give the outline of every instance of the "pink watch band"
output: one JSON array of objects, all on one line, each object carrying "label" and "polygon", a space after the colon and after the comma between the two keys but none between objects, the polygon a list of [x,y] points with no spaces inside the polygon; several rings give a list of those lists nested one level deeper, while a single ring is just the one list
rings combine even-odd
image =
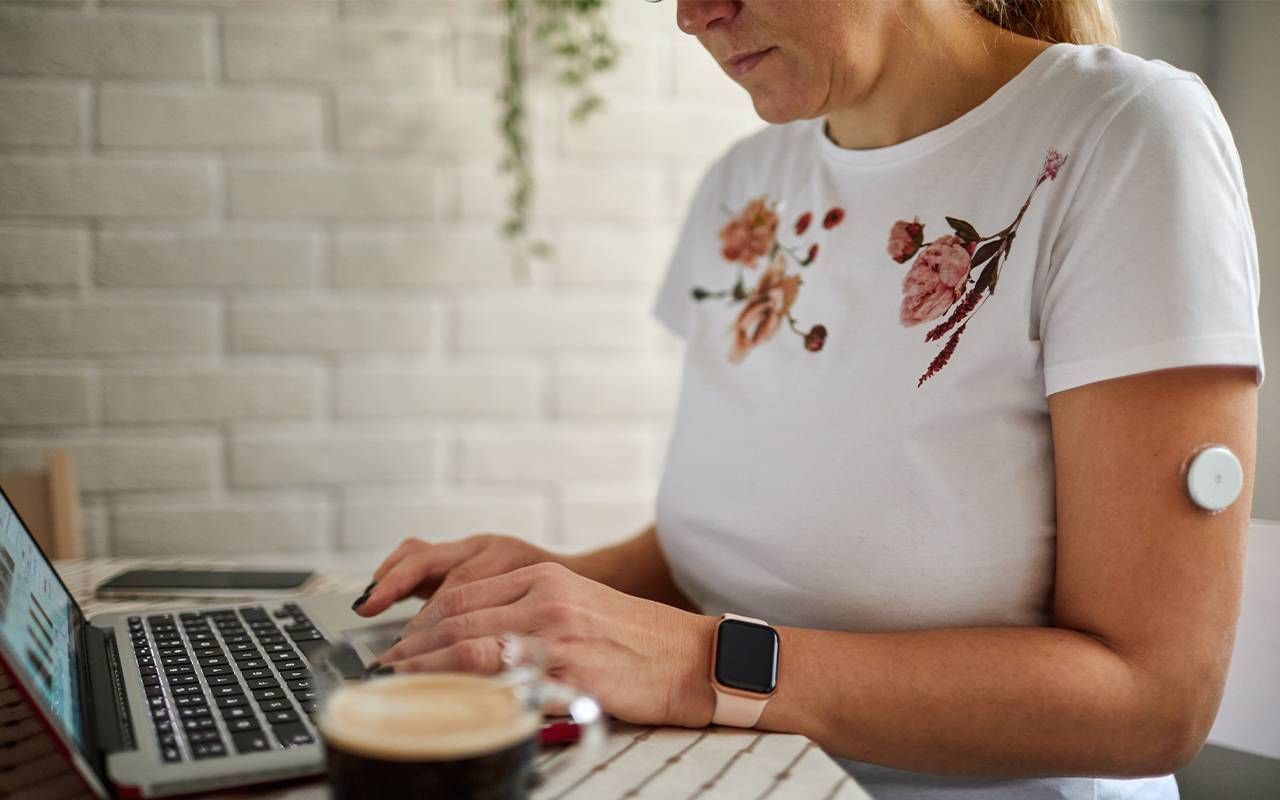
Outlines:
[{"label": "pink watch band", "polygon": [[[728,692],[723,689],[712,680],[716,698],[716,702],[712,723],[717,725],[748,728],[755,727],[770,697],[751,697]],[[736,620],[761,625],[769,625],[765,621],[733,614],[724,614],[721,620]]]}]

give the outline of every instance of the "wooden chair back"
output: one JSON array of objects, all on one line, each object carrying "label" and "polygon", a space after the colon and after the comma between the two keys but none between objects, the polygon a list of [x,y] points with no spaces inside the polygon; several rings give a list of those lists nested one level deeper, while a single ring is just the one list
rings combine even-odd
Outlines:
[{"label": "wooden chair back", "polygon": [[49,452],[46,468],[35,472],[19,473],[0,473],[0,484],[46,555],[52,559],[79,558],[84,556],[83,527],[74,462],[70,454],[62,449]]}]

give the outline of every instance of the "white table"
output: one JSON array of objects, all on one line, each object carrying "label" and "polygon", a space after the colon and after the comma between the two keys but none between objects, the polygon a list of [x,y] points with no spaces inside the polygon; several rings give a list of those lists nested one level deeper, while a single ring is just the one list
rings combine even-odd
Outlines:
[{"label": "white table", "polygon": [[[681,798],[750,800],[754,798],[793,798],[870,800],[865,791],[817,746],[801,736],[716,727],[700,730],[660,727],[640,727],[613,722],[603,754],[591,764],[574,765],[555,775],[534,793],[535,800],[626,798],[664,800]],[[192,560],[87,559],[57,563],[59,572],[88,615],[111,611],[130,611],[183,605],[180,601],[122,602],[97,600],[92,594],[98,582],[123,569],[140,565],[193,564]],[[329,796],[322,778],[307,783],[225,794],[220,796],[305,800],[321,800]],[[367,572],[357,575],[335,571],[321,561],[321,578],[308,588],[309,592],[342,591],[355,596],[367,582]],[[540,754],[539,763],[548,766],[572,757],[571,749],[555,749]],[[296,556],[274,563],[296,566]],[[260,558],[254,558],[255,565],[267,564]],[[203,559],[199,566],[211,566]]]}]

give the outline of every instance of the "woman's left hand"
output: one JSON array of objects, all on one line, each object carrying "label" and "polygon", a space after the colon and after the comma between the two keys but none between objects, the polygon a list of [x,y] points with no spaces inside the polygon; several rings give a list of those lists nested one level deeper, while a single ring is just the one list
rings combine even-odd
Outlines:
[{"label": "woman's left hand", "polygon": [[703,727],[710,723],[715,699],[709,683],[711,646],[716,619],[628,595],[581,576],[557,563],[540,563],[452,588],[436,595],[405,628],[400,642],[381,655],[378,662],[399,672],[436,671],[498,672],[501,668],[499,638],[505,632],[535,636],[545,644],[547,676],[596,696],[606,711],[626,722]]}]

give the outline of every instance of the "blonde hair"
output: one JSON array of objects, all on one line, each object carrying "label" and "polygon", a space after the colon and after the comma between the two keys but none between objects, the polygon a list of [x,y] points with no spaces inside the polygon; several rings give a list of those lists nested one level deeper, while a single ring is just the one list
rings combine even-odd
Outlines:
[{"label": "blonde hair", "polygon": [[967,0],[968,4],[984,17],[998,25],[1015,33],[1049,42],[1066,42],[1078,44],[1102,44],[1117,45],[1119,40],[1118,26],[1110,0]]}]

